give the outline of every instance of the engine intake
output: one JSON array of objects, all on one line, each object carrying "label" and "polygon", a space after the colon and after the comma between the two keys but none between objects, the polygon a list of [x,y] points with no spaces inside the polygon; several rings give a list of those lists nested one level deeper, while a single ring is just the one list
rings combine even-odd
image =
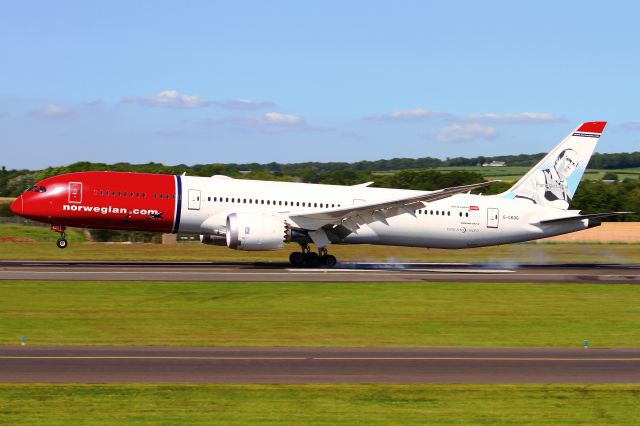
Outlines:
[{"label": "engine intake", "polygon": [[242,212],[229,214],[226,223],[226,245],[230,248],[238,250],[254,251],[263,250],[277,250],[283,247],[289,233],[289,228],[285,220],[282,216],[257,212]]}]

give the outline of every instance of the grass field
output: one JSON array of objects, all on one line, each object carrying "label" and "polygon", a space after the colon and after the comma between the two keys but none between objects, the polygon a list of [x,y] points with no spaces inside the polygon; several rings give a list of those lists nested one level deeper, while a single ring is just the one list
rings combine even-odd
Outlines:
[{"label": "grass field", "polygon": [[[179,261],[261,261],[286,262],[290,252],[298,250],[298,246],[292,243],[280,251],[244,252],[217,246],[209,246],[197,243],[181,243],[176,245],[103,243],[80,243],[81,233],[69,232],[70,244],[66,249],[60,250],[54,245],[57,235],[46,228],[24,227],[13,232],[13,225],[0,225],[0,259],[47,260],[152,260]],[[510,266],[519,263],[640,263],[640,244],[560,243],[523,243],[499,246],[459,250],[451,250],[363,245],[332,245],[329,250],[341,261],[428,262],[480,262]]]},{"label": "grass field", "polygon": [[[54,244],[59,235],[55,232],[51,231],[49,227],[33,226],[27,226],[8,224],[0,224],[0,245],[8,243],[14,243],[49,242]],[[67,240],[71,243],[75,243],[85,241],[83,231],[78,229],[68,229],[66,233]]]},{"label": "grass field", "polygon": [[[432,169],[441,172],[464,171],[480,173],[485,179],[495,179],[510,182],[515,182],[531,169],[533,166],[516,166],[494,167],[470,166],[444,167],[439,167]],[[629,168],[627,169],[613,169],[609,170],[601,169],[587,169],[584,173],[582,180],[602,180],[606,173],[612,173],[617,174],[620,181],[627,179],[640,179],[640,168]],[[373,172],[373,175],[393,175],[401,170],[392,170],[394,171]],[[419,171],[426,169],[408,169],[406,170]]]},{"label": "grass field", "polygon": [[284,425],[297,424],[322,425],[346,424],[351,425],[426,424],[471,425],[501,424],[512,425],[604,424],[635,425],[640,423],[640,386],[636,385],[58,385],[0,384],[0,420],[5,424],[37,425],[100,424],[211,424],[237,425],[246,424]]},{"label": "grass field", "polygon": [[593,347],[640,347],[640,286],[594,284],[391,283],[273,283],[119,282],[74,282],[0,281],[0,344],[18,344],[20,336],[25,335],[28,344],[47,345],[175,345],[198,346],[405,347],[579,347],[586,338]]}]

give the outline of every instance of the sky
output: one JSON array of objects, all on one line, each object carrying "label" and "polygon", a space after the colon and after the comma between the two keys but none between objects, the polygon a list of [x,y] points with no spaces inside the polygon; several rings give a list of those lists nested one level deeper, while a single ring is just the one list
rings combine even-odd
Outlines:
[{"label": "sky", "polygon": [[182,1],[0,1],[0,164],[10,169],[34,169],[82,161],[179,164],[374,160],[398,157],[467,157],[546,152],[583,121],[609,121],[596,152],[630,152],[640,147],[640,26],[636,25],[640,10],[638,2],[552,1],[519,2],[411,1]]}]

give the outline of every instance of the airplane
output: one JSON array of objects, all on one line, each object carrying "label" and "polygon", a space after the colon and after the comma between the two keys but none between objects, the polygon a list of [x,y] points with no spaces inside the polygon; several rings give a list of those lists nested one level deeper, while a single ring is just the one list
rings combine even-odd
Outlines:
[{"label": "airplane", "polygon": [[[19,196],[11,205],[12,212],[28,219],[50,224],[52,230],[61,234],[56,243],[59,248],[66,248],[65,227],[73,227],[197,234],[203,244],[227,246],[232,249],[250,251],[282,249],[287,242],[298,243],[301,249],[290,254],[289,261],[293,266],[332,267],[338,262],[328,251],[330,244],[369,244],[454,249],[488,246],[528,241],[582,230],[600,225],[602,218],[627,212],[615,212],[581,215],[579,211],[568,208],[606,122],[582,123],[508,190],[498,195],[471,194],[471,191],[488,186],[492,181],[428,191],[380,188],[370,187],[371,182],[348,186],[234,179],[223,175],[208,177],[103,171],[69,173],[43,179]],[[309,247],[314,244],[317,252]]]}]

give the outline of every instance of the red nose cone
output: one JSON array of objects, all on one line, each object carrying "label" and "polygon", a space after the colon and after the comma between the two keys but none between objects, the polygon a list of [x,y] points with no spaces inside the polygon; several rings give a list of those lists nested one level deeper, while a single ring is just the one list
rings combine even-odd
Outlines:
[{"label": "red nose cone", "polygon": [[20,217],[23,213],[23,203],[22,196],[19,196],[10,206],[10,210],[16,215],[20,215]]}]

